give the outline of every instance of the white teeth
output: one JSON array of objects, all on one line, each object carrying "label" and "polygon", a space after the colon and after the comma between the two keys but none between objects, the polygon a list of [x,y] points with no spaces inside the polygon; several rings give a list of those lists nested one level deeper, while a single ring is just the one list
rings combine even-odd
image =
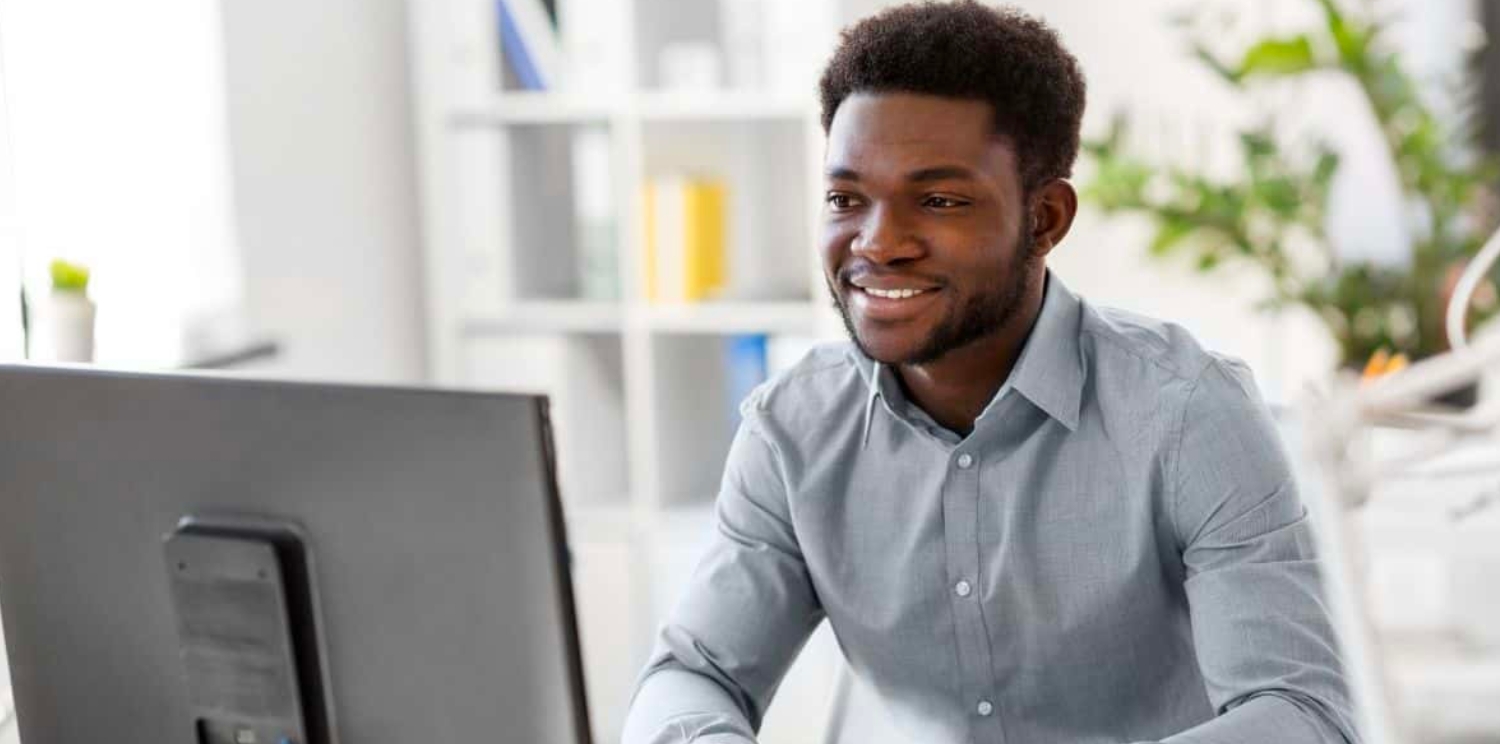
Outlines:
[{"label": "white teeth", "polygon": [[906,299],[920,294],[925,290],[909,289],[885,290],[873,288],[863,288],[865,292],[874,296],[887,299]]}]

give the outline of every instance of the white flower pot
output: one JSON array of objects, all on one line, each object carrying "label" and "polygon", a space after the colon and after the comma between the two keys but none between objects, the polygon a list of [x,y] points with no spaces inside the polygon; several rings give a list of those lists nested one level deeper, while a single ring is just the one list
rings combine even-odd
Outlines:
[{"label": "white flower pot", "polygon": [[45,360],[63,362],[92,362],[94,354],[94,331],[96,311],[95,303],[85,295],[75,292],[62,292],[54,291],[45,298],[38,310],[38,319],[44,342],[37,357]]}]

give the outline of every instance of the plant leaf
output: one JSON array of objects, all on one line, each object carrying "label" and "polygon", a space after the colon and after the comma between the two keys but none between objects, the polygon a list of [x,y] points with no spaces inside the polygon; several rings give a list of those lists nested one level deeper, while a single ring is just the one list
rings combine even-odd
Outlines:
[{"label": "plant leaf", "polygon": [[1159,257],[1167,254],[1178,244],[1195,230],[1195,226],[1189,221],[1170,217],[1164,217],[1159,224],[1157,232],[1149,246],[1149,254]]},{"label": "plant leaf", "polygon": [[85,292],[90,278],[90,270],[85,266],[60,259],[54,259],[50,265],[50,270],[53,288],[60,291],[79,292]]},{"label": "plant leaf", "polygon": [[1338,152],[1325,146],[1320,149],[1312,175],[1312,179],[1315,186],[1320,189],[1326,189],[1337,171],[1340,164],[1340,156]]},{"label": "plant leaf", "polygon": [[1380,25],[1366,20],[1353,20],[1341,13],[1333,0],[1319,0],[1324,9],[1325,24],[1333,40],[1341,61],[1346,68],[1358,72],[1368,68],[1370,50],[1373,41],[1380,32]]},{"label": "plant leaf", "polygon": [[1237,79],[1255,75],[1293,75],[1309,71],[1318,67],[1310,38],[1304,34],[1285,38],[1270,38],[1262,40],[1247,50],[1236,72]]}]

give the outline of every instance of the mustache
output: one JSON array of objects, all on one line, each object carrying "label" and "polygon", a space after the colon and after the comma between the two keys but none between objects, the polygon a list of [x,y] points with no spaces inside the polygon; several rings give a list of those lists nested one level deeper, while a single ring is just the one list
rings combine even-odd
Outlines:
[{"label": "mustache", "polygon": [[882,279],[899,278],[915,280],[921,283],[936,285],[947,284],[940,278],[925,274],[884,270],[867,261],[853,261],[841,267],[836,274],[836,278],[840,286],[848,285],[857,280],[876,278]]}]

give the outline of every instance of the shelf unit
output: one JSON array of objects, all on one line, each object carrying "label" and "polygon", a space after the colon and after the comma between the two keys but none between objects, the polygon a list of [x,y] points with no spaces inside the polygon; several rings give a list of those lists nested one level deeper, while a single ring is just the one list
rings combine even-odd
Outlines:
[{"label": "shelf unit", "polygon": [[[815,223],[820,208],[822,135],[815,91],[816,73],[840,26],[879,5],[869,0],[558,0],[561,23],[580,18],[608,30],[574,46],[563,28],[563,51],[593,58],[595,72],[545,92],[507,89],[492,0],[432,0],[410,4],[431,378],[439,385],[541,392],[551,396],[561,484],[573,547],[592,712],[599,741],[617,741],[631,685],[649,649],[653,631],[688,575],[711,523],[712,506],[736,418],[724,347],[738,334],[767,335],[772,374],[817,341],[841,337],[842,327],[827,302],[815,246]],[[708,173],[728,184],[729,287],[720,301],[657,305],[645,299],[643,184],[664,174]],[[796,26],[776,33],[761,62],[782,66],[763,75],[764,85],[687,90],[663,90],[656,63],[665,45],[706,41],[727,49],[721,15],[731,6],[755,6]],[[837,656],[825,631],[793,670],[762,733],[763,742],[816,742]],[[608,231],[582,226],[584,210]]]},{"label": "shelf unit", "polygon": [[[434,356],[430,361],[439,384],[537,390],[557,397],[559,437],[591,423],[567,417],[563,390],[532,378],[544,359],[572,360],[616,346],[619,384],[594,391],[621,395],[626,433],[619,445],[631,449],[625,487],[611,489],[648,515],[675,499],[662,499],[663,470],[720,468],[723,455],[689,462],[659,450],[665,417],[680,418],[657,390],[686,391],[723,371],[713,369],[715,337],[756,334],[809,339],[837,329],[821,299],[822,286],[812,242],[821,133],[810,105],[797,110],[754,94],[739,102],[727,93],[669,106],[665,95],[643,96],[647,103],[592,104],[528,93],[496,96],[483,109],[460,108],[461,114],[446,117],[441,146],[458,160],[453,183],[432,190],[425,217],[433,224],[427,252]],[[729,184],[731,286],[725,300],[657,305],[642,298],[644,244],[640,184],[659,174],[685,171],[716,173]],[[580,257],[568,196],[580,189],[570,174],[568,144],[583,129],[607,135],[610,146],[614,279],[619,299],[588,297],[579,285]],[[540,351],[530,336],[552,335],[573,350]],[[594,494],[573,490],[566,496],[574,506],[596,505]],[[438,236],[449,218],[454,221],[448,241]],[[567,459],[571,447],[561,443],[562,458]]]}]

